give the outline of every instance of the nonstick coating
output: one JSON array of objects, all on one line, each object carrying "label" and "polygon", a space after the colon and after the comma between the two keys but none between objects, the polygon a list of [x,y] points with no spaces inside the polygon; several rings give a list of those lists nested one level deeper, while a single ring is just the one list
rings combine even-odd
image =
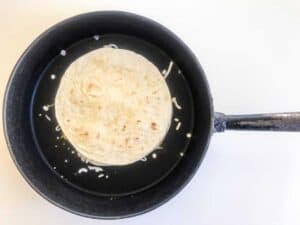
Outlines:
[{"label": "nonstick coating", "polygon": [[[37,146],[41,153],[43,158],[53,172],[69,184],[83,191],[86,191],[92,194],[97,194],[111,197],[132,194],[150,187],[158,182],[170,173],[184,155],[190,141],[190,138],[186,136],[191,133],[193,129],[193,121],[194,115],[193,104],[190,89],[181,71],[175,63],[159,48],[135,37],[116,34],[98,35],[79,41],[67,49],[62,50],[65,54],[58,54],[48,65],[41,75],[40,79],[37,83],[32,100],[31,119],[33,132]],[[59,127],[55,117],[54,103],[55,97],[60,80],[66,68],[78,57],[92,50],[109,46],[117,47],[131,50],[144,56],[156,65],[161,71],[169,69],[169,73],[166,79],[171,95],[176,98],[177,108],[173,106],[173,116],[170,128],[162,144],[155,151],[136,163],[125,166],[104,166],[96,168],[92,165],[80,159],[72,145],[64,137],[62,132]]]},{"label": "nonstick coating", "polygon": [[[129,13],[109,11],[84,14],[69,19],[52,27],[35,40],[22,56],[15,67],[8,85],[4,102],[4,126],[8,145],[12,156],[19,170],[31,186],[44,197],[56,205],[74,213],[95,218],[119,218],[137,215],[148,211],[157,207],[175,195],[190,179],[200,164],[206,150],[212,131],[212,104],[208,86],[202,69],[189,49],[172,33],[160,25],[146,18]],[[111,43],[115,44],[122,48],[133,50],[143,55],[155,64],[160,70],[167,69],[170,62],[174,63],[171,72],[166,80],[172,96],[176,98],[182,109],[174,108],[172,125],[162,145],[163,149],[159,149],[147,157],[147,161],[141,161],[125,167],[104,167],[100,179],[94,171],[83,175],[78,173],[78,169],[89,166],[78,158],[68,141],[62,138],[62,133],[54,129],[57,125],[52,105],[48,110],[44,110],[43,106],[53,104],[57,87],[65,69],[74,59],[87,52]],[[192,138],[187,138],[186,133],[192,133]],[[175,128],[181,122],[180,130]]]}]

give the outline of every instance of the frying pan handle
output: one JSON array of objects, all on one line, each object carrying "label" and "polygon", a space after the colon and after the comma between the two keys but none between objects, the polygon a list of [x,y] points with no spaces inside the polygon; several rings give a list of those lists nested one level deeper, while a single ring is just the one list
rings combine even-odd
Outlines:
[{"label": "frying pan handle", "polygon": [[289,112],[287,113],[279,113],[263,114],[241,115],[226,115],[222,113],[215,113],[214,124],[215,132],[222,132],[226,130],[237,130],[268,131],[288,131],[293,132],[300,131],[300,112]]}]

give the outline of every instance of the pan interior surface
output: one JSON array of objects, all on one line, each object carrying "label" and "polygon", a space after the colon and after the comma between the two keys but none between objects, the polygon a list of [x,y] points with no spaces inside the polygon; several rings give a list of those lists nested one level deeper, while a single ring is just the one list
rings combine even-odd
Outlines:
[{"label": "pan interior surface", "polygon": [[[6,90],[3,112],[4,129],[7,143],[12,157],[18,169],[30,186],[43,197],[57,206],[79,215],[95,218],[115,219],[138,215],[149,211],[163,204],[177,194],[191,179],[200,165],[207,148],[212,132],[213,107],[209,88],[203,71],[196,58],[187,46],[175,35],[161,25],[149,19],[131,13],[115,11],[105,11],[84,14],[70,18],[52,27],[39,36],[27,49],[20,58],[13,71]],[[75,59],[88,52],[105,45],[127,49],[139,53],[156,65],[166,79],[171,94],[174,99],[174,107],[171,127],[160,149],[157,149],[145,159],[124,167],[106,167],[96,168],[92,165],[82,161],[60,131],[54,113],[53,103],[60,79],[66,69]]]},{"label": "pan interior surface", "polygon": [[[150,187],[155,184],[168,175],[184,155],[190,140],[191,134],[193,127],[193,105],[192,96],[190,90],[182,72],[175,62],[161,50],[155,46],[137,38],[129,36],[117,34],[109,34],[105,35],[96,35],[78,42],[66,49],[62,49],[54,59],[48,65],[42,73],[39,81],[36,87],[32,102],[31,121],[34,135],[37,146],[45,162],[53,172],[55,174],[69,184],[79,189],[93,194],[108,195],[121,195],[132,194]],[[73,146],[64,136],[55,117],[54,108],[55,95],[61,78],[67,67],[77,58],[93,50],[104,47],[107,48],[117,48],[130,50],[142,55],[152,62],[162,73],[168,85],[173,101],[173,116],[170,129],[161,145],[151,153],[137,162],[126,166],[106,166],[96,167],[78,156]]]}]

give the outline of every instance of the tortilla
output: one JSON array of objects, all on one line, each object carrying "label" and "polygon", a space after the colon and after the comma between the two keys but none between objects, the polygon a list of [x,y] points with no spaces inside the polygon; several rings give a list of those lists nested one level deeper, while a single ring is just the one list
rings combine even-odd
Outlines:
[{"label": "tortilla", "polygon": [[57,120],[64,134],[80,155],[96,165],[126,165],[141,159],[155,149],[163,140],[170,126],[172,114],[172,102],[168,87],[160,72],[152,63],[142,56],[129,50],[108,48],[102,48],[90,52],[75,60],[66,70],[61,80],[55,99],[55,112]]}]

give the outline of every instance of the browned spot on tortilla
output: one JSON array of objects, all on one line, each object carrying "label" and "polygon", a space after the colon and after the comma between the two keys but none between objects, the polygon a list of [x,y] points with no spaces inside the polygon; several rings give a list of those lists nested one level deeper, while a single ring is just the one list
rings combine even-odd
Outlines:
[{"label": "browned spot on tortilla", "polygon": [[142,121],[140,120],[135,121],[138,123],[139,123]]},{"label": "browned spot on tortilla", "polygon": [[126,125],[124,125],[123,124],[122,131],[125,131],[126,129]]},{"label": "browned spot on tortilla", "polygon": [[102,108],[99,104],[98,109],[99,110],[103,109]]},{"label": "browned spot on tortilla", "polygon": [[139,140],[139,137],[136,137],[135,140]]},{"label": "browned spot on tortilla", "polygon": [[154,122],[152,122],[151,125],[151,129],[153,130],[157,130],[157,124]]},{"label": "browned spot on tortilla", "polygon": [[125,141],[126,146],[127,145],[129,141],[129,138],[126,138]]},{"label": "browned spot on tortilla", "polygon": [[70,119],[67,119],[66,122],[70,122]]},{"label": "browned spot on tortilla", "polygon": [[87,87],[88,92],[89,91],[95,87],[96,87],[96,85],[92,83],[89,83]]},{"label": "browned spot on tortilla", "polygon": [[82,131],[84,132],[79,133],[79,136],[87,137],[89,134],[87,131]]},{"label": "browned spot on tortilla", "polygon": [[100,133],[97,133],[96,138],[99,139],[100,137]]},{"label": "browned spot on tortilla", "polygon": [[71,96],[74,92],[74,89],[71,89],[70,92]]},{"label": "browned spot on tortilla", "polygon": [[132,90],[131,95],[135,95],[136,93],[137,92],[133,91]]}]

